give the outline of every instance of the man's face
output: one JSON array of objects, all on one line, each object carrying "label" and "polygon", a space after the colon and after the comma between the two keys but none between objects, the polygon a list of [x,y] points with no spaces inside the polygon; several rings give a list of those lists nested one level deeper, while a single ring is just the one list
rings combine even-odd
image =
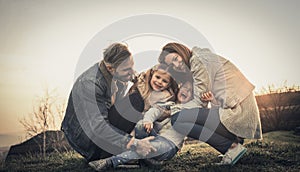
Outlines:
[{"label": "man's face", "polygon": [[134,72],[133,68],[134,64],[133,58],[131,55],[130,58],[129,58],[119,65],[116,69],[114,74],[113,75],[115,79],[125,82],[130,81],[132,79]]}]

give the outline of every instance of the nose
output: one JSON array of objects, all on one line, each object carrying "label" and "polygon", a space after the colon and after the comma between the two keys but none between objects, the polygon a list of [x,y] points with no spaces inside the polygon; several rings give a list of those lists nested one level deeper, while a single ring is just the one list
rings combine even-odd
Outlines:
[{"label": "nose", "polygon": [[183,65],[183,61],[178,61],[174,63],[174,66],[177,68],[182,66]]},{"label": "nose", "polygon": [[182,67],[183,65],[183,61],[179,61],[178,64],[177,68],[178,67]]},{"label": "nose", "polygon": [[177,68],[179,66],[179,62],[174,62],[174,66]]},{"label": "nose", "polygon": [[158,79],[157,82],[160,86],[162,83],[162,79]]}]

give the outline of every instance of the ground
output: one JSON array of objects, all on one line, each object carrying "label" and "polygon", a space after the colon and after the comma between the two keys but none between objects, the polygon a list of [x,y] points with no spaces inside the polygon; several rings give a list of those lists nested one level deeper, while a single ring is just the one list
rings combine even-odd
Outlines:
[{"label": "ground", "polygon": [[[219,161],[218,156],[220,154],[208,145],[203,143],[186,144],[182,149],[172,160],[168,161],[162,166],[156,168],[152,167],[132,168],[121,168],[113,171],[132,171],[136,172],[143,171],[217,171],[279,171],[283,172],[290,171],[300,171],[300,136],[293,135],[293,131],[277,131],[264,134],[264,139],[261,141],[253,140],[255,141],[246,140],[245,145],[247,149],[246,153],[235,166],[218,166],[213,164]],[[34,155],[30,155],[26,157],[19,158],[5,164],[2,162],[0,167],[0,171],[79,171],[93,171],[79,154],[72,151],[65,153],[54,153],[50,155],[45,159],[43,159]]]}]

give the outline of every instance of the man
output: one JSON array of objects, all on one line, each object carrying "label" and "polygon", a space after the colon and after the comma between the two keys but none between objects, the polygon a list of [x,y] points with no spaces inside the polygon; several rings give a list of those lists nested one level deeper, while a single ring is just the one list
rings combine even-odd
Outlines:
[{"label": "man", "polygon": [[[135,147],[138,152],[142,154],[148,154],[151,150],[155,150],[148,141],[154,138],[148,138],[140,140],[136,139],[129,135],[130,131],[133,127],[124,129],[117,125],[114,126],[109,122],[108,117],[111,113],[116,113],[120,112],[119,109],[112,105],[118,101],[123,96],[126,89],[126,83],[131,80],[134,72],[133,67],[134,64],[132,56],[128,49],[125,45],[119,43],[115,43],[106,48],[103,54],[103,60],[93,66],[80,75],[74,84],[70,95],[64,119],[62,123],[62,129],[71,146],[87,160],[88,162],[109,157],[113,154],[117,154],[129,149]],[[136,121],[123,120],[121,115],[114,115],[114,118],[119,118],[123,121],[122,126],[129,126],[136,122]],[[132,115],[140,115],[136,112],[143,110],[141,108],[133,112]],[[130,100],[134,102],[139,100]]]}]

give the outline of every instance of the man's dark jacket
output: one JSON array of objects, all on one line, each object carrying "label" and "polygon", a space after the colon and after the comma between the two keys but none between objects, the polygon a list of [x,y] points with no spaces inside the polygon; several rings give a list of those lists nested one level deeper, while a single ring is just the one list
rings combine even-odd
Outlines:
[{"label": "man's dark jacket", "polygon": [[62,128],[71,146],[84,157],[89,161],[105,158],[111,156],[111,154],[117,154],[126,150],[126,146],[131,138],[131,136],[109,124],[108,119],[108,111],[111,106],[111,89],[112,75],[107,70],[103,62],[102,61],[99,66],[98,62],[82,74],[78,78],[74,84],[70,95],[64,119],[62,123]]}]

